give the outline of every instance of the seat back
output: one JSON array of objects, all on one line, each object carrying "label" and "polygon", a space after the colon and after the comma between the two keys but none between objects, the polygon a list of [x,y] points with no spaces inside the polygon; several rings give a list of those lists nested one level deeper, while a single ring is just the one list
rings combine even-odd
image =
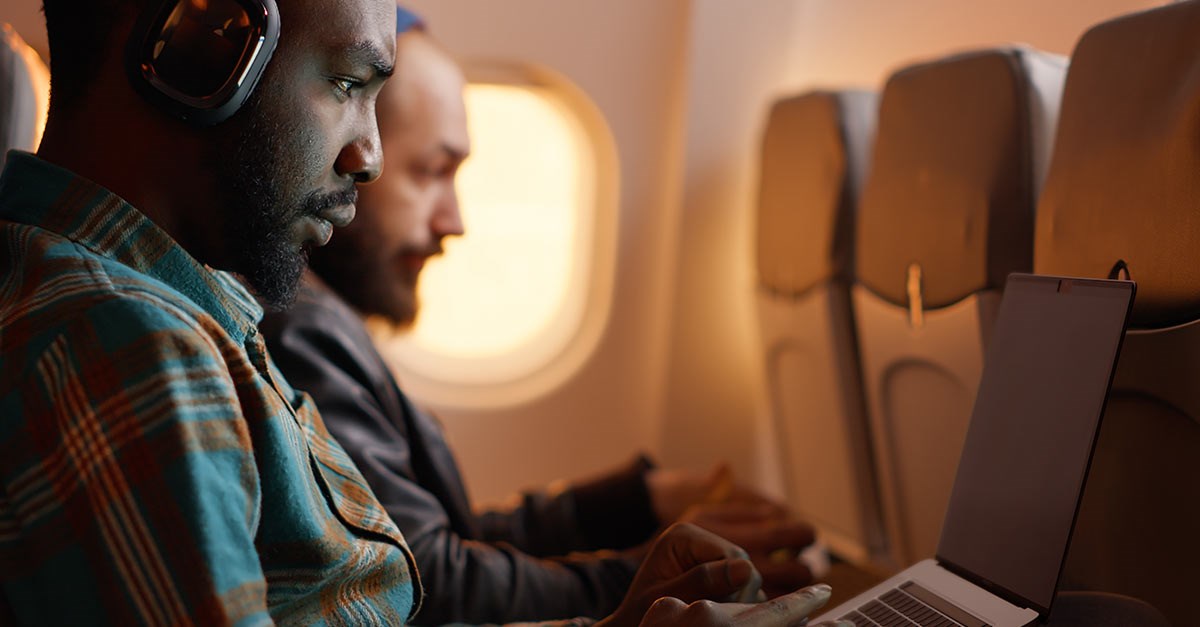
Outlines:
[{"label": "seat back", "polygon": [[26,44],[8,24],[0,24],[0,166],[2,166],[5,153],[11,149],[33,151],[38,145],[48,109],[49,91],[49,71],[35,52]]},{"label": "seat back", "polygon": [[768,390],[789,500],[798,513],[810,521],[833,551],[851,560],[866,561],[883,546],[849,300],[851,275],[854,214],[874,128],[878,96],[867,92],[812,92],[775,103],[763,137],[757,227],[758,314]]},{"label": "seat back", "polygon": [[1036,229],[1035,270],[1040,273],[1104,277],[1119,258],[1127,263],[1138,291],[1067,561],[1063,586],[1121,593],[1150,602],[1177,625],[1195,624],[1189,602],[1200,557],[1200,358],[1200,36],[1200,2],[1183,2],[1103,23],[1088,31],[1077,45],[1066,86],[1054,159],[1040,203]]},{"label": "seat back", "polygon": [[1007,273],[1032,269],[1033,204],[1051,143],[1066,62],[1062,57],[1015,48],[967,53],[907,68],[891,76],[883,93],[873,161],[860,206],[857,234],[857,282],[852,293],[877,470],[892,566],[901,567],[934,554],[981,373],[985,346]]}]

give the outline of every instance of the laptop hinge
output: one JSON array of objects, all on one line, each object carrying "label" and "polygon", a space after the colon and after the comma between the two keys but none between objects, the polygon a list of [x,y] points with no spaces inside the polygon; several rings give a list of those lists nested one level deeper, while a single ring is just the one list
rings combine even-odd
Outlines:
[{"label": "laptop hinge", "polygon": [[958,607],[913,581],[909,581],[899,585],[900,589],[941,613],[966,627],[991,627],[991,626],[964,610]]},{"label": "laptop hinge", "polygon": [[1000,598],[1014,606],[1033,610],[1041,617],[1047,616],[1050,608],[1044,608],[999,585],[994,583],[948,561],[939,556],[936,560],[937,564],[957,576]]}]

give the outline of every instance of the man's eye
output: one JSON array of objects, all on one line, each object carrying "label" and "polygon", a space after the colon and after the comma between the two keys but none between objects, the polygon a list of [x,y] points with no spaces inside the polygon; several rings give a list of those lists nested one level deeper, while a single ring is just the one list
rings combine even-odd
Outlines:
[{"label": "man's eye", "polygon": [[358,86],[358,82],[348,79],[338,78],[332,80],[335,92],[340,98],[349,98],[353,90]]},{"label": "man's eye", "polygon": [[427,163],[419,162],[412,164],[409,169],[414,178],[423,182],[438,178],[439,174],[438,170]]},{"label": "man's eye", "polygon": [[425,164],[424,169],[424,174],[431,178],[445,178],[453,173],[454,163],[439,159]]}]

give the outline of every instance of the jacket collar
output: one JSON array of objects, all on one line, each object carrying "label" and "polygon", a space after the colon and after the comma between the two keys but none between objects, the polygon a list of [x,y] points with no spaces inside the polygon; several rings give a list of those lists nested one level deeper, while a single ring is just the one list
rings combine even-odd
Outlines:
[{"label": "jacket collar", "polygon": [[26,152],[10,151],[0,181],[0,219],[31,225],[59,234],[98,255],[123,264],[155,279],[184,295],[218,322],[240,344],[252,333],[264,312],[244,286],[232,274],[202,265],[165,232],[134,207],[99,185]]}]

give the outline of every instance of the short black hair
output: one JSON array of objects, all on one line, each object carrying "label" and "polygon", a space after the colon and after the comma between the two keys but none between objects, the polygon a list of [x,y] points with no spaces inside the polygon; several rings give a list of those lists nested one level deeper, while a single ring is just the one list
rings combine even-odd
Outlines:
[{"label": "short black hair", "polygon": [[109,56],[123,54],[124,42],[115,40],[113,31],[124,14],[143,9],[149,0],[42,0],[49,46],[51,77],[51,106],[55,108],[70,107],[79,103],[103,63]]}]

